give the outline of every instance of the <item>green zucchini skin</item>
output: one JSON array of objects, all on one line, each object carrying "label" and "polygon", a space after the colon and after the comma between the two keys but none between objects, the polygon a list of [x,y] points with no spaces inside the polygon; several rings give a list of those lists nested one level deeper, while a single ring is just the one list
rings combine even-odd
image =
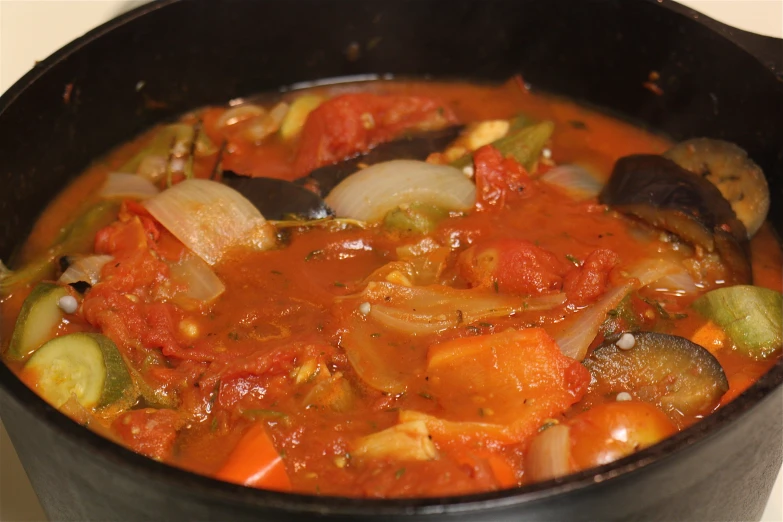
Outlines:
[{"label": "green zucchini skin", "polygon": [[38,393],[48,402],[58,408],[73,396],[84,408],[103,408],[129,397],[133,387],[132,379],[123,359],[116,346],[109,338],[100,334],[79,332],[58,337],[46,343],[36,351],[26,364],[23,370],[29,377]]},{"label": "green zucchini skin", "polygon": [[756,360],[765,359],[778,353],[783,346],[783,294],[769,289],[748,285],[738,285],[713,290],[698,298],[692,305],[695,310],[724,329],[739,351],[745,355]]},{"label": "green zucchini skin", "polygon": [[62,320],[63,314],[58,305],[59,299],[69,294],[65,287],[50,282],[42,282],[35,286],[24,302],[14,328],[6,357],[11,360],[21,361],[26,359],[53,336],[55,328]]},{"label": "green zucchini skin", "polygon": [[616,343],[620,335],[611,336],[583,362],[592,375],[591,387],[599,386],[602,391],[608,391],[613,394],[627,392],[636,398],[655,404],[676,421],[684,417],[708,414],[717,406],[721,398],[729,389],[728,380],[720,364],[708,350],[684,338],[666,334],[650,332],[634,332],[635,345],[627,350],[620,349]]}]

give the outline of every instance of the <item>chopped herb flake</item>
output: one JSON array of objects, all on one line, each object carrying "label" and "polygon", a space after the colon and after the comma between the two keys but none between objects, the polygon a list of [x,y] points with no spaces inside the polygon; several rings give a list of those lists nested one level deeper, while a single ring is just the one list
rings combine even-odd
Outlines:
[{"label": "chopped herb flake", "polygon": [[496,280],[493,281],[493,286],[495,293],[499,293],[499,282]]},{"label": "chopped herb flake", "polygon": [[337,281],[335,281],[334,284],[335,287],[340,287],[344,288],[346,285],[344,283]]},{"label": "chopped herb flake", "polygon": [[420,396],[425,399],[429,400],[433,400],[433,396],[428,393],[424,392],[419,392],[419,396]]},{"label": "chopped herb flake", "polygon": [[278,411],[266,409],[246,409],[248,410],[243,410],[241,414],[245,417],[253,419],[260,418],[286,418],[287,414]]},{"label": "chopped herb flake", "polygon": [[574,256],[570,254],[566,254],[566,259],[573,264],[578,267],[581,265],[580,261]]},{"label": "chopped herb flake", "polygon": [[395,479],[399,480],[405,473],[406,472],[406,468],[403,467],[403,468],[398,469],[395,474]]},{"label": "chopped herb flake", "polygon": [[320,250],[316,250],[312,251],[306,255],[305,260],[306,261],[310,261],[314,259],[323,255],[325,251],[318,249]]}]

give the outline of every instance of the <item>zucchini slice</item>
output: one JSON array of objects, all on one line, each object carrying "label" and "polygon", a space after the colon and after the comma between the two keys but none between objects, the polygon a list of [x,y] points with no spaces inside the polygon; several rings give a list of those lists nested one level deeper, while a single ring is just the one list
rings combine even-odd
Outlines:
[{"label": "zucchini slice", "polygon": [[36,285],[23,304],[14,329],[6,356],[10,359],[20,361],[26,358],[54,335],[54,331],[63,319],[63,313],[58,304],[59,299],[69,294],[65,287],[53,283],[43,282]]},{"label": "zucchini slice", "polygon": [[712,290],[693,302],[692,307],[701,314],[723,328],[740,352],[754,359],[764,359],[780,351],[783,346],[783,294],[769,289],[748,285],[739,285]]},{"label": "zucchini slice", "polygon": [[729,387],[728,381],[720,364],[708,350],[684,338],[660,333],[646,332],[633,333],[635,343],[631,349],[622,349],[616,344],[620,335],[610,337],[583,362],[592,375],[591,387],[596,387],[601,393],[614,394],[626,392],[638,399],[655,404],[676,421],[682,416],[702,415],[711,412]]},{"label": "zucchini slice", "polygon": [[36,351],[24,367],[23,372],[28,381],[33,383],[36,390],[47,402],[59,408],[73,395],[80,404],[86,408],[105,407],[123,398],[133,387],[129,372],[115,344],[104,335],[89,333],[74,333],[50,340]]}]

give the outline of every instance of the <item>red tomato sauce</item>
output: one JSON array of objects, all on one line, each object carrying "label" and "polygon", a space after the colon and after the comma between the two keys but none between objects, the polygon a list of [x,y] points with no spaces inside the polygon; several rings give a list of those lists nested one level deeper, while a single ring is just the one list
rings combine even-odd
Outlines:
[{"label": "red tomato sauce", "polygon": [[[584,365],[562,354],[556,340],[568,317],[598,302],[634,265],[663,253],[679,263],[693,255],[692,248],[673,249],[669,241],[591,199],[577,201],[538,178],[553,165],[580,162],[605,181],[616,159],[632,153],[661,153],[671,145],[667,139],[561,99],[529,92],[514,81],[502,86],[414,82],[377,82],[315,88],[310,92],[330,98],[309,114],[297,138],[287,141],[275,133],[256,144],[242,140],[240,130],[262,120],[244,120],[228,131],[218,126],[226,108],[208,108],[183,117],[184,122],[203,121],[203,132],[223,150],[222,167],[248,175],[295,179],[317,167],[337,162],[408,132],[491,119],[509,119],[520,113],[554,122],[549,156],[530,171],[489,145],[475,150],[476,210],[442,220],[426,236],[388,230],[381,225],[290,227],[278,247],[270,250],[232,249],[212,268],[226,289],[214,302],[202,303],[182,298],[170,268],[188,249],[136,202],[125,202],[115,222],[97,232],[93,252],[114,256],[101,270],[101,281],[80,298],[80,309],[57,327],[56,336],[81,331],[101,332],[115,343],[141,391],[132,404],[87,413],[98,431],[142,454],[188,470],[256,487],[325,495],[381,497],[443,496],[502,489],[538,480],[529,456],[532,441],[547,425],[569,426],[572,470],[612,461],[700,420],[698,415],[670,420],[664,412],[638,400],[629,408],[594,386]],[[629,299],[629,315],[613,322],[620,332],[630,322],[696,340],[718,359],[730,383],[721,405],[735,397],[775,364],[775,358],[751,361],[688,307],[696,296],[665,295],[642,289]],[[63,224],[92,200],[106,176],[150,143],[152,132],[114,152],[70,185],[39,220],[22,253],[22,260],[34,260],[50,246]],[[408,324],[419,310],[400,311],[411,285],[403,284],[410,250],[425,250],[419,259],[448,301],[439,320],[456,322],[433,334],[425,323],[415,335],[390,326],[395,319]],[[767,224],[751,241],[754,284],[781,291],[781,250]],[[30,285],[2,298],[2,333],[10,333]],[[516,298],[526,301],[512,313],[476,312],[478,299],[497,300],[497,308]],[[638,437],[623,445],[604,443],[615,422],[630,427]],[[194,176],[207,179],[217,167],[217,153],[194,160]],[[597,346],[609,332],[603,328],[590,346]],[[718,286],[707,274],[705,291]],[[299,93],[286,93],[281,99],[292,102]],[[7,364],[25,377],[20,363]]]}]

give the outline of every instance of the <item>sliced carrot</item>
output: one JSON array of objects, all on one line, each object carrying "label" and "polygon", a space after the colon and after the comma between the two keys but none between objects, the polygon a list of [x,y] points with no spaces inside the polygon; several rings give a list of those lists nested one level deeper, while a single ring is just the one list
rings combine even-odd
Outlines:
[{"label": "sliced carrot", "polygon": [[255,424],[244,434],[224,465],[216,474],[216,478],[226,481],[253,487],[283,491],[290,491],[292,487],[282,459],[275,448],[263,425]]},{"label": "sliced carrot", "polygon": [[485,457],[488,462],[499,485],[503,489],[511,488],[518,485],[518,482],[512,466],[507,461],[507,460],[496,454],[488,454]]}]

